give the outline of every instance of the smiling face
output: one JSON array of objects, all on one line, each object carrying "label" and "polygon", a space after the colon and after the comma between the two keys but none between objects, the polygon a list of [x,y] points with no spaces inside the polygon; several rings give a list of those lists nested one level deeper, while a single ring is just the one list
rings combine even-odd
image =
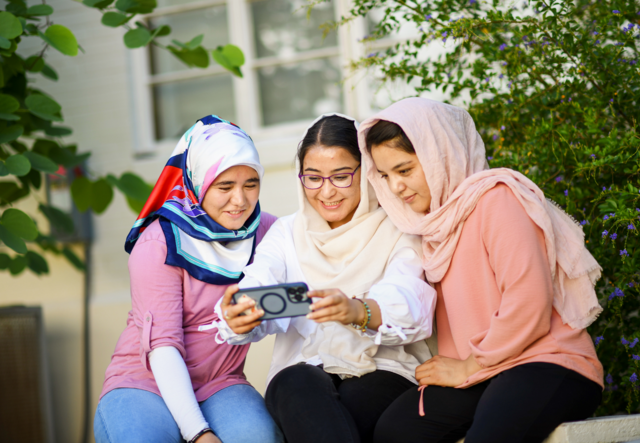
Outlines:
[{"label": "smiling face", "polygon": [[250,166],[233,166],[221,173],[208,188],[201,205],[204,211],[215,221],[222,226],[230,230],[237,230],[241,228],[253,212],[259,199],[260,182],[258,172]]},{"label": "smiling face", "polygon": [[431,201],[431,196],[424,172],[416,154],[409,153],[397,148],[390,142],[386,142],[381,144],[372,146],[371,154],[376,167],[378,171],[386,182],[392,192],[410,206],[413,211],[418,213],[425,214],[429,212]]},{"label": "smiling face", "polygon": [[317,175],[325,177],[342,173],[351,173],[358,169],[354,175],[352,185],[346,188],[340,188],[333,185],[327,178],[320,189],[308,189],[303,187],[307,200],[311,205],[328,223],[330,227],[334,229],[347,223],[351,220],[360,202],[360,184],[361,172],[358,161],[344,148],[334,146],[328,147],[321,145],[317,145],[312,147],[307,151],[303,161],[302,174],[309,175]]}]

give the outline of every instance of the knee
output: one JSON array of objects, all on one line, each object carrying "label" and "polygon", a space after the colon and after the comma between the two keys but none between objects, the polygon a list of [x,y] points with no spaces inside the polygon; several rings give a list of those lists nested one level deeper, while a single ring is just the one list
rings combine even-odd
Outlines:
[{"label": "knee", "polygon": [[267,397],[277,396],[280,394],[288,395],[288,393],[301,391],[317,385],[321,385],[327,382],[331,383],[329,376],[321,369],[311,365],[302,364],[290,366],[284,369],[277,374],[269,384],[267,391]]}]

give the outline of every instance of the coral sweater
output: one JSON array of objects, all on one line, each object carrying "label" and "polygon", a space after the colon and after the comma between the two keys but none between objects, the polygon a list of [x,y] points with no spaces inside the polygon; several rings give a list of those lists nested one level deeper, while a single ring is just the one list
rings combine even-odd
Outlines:
[{"label": "coral sweater", "polygon": [[483,196],[464,224],[459,242],[446,275],[436,286],[438,298],[436,312],[439,354],[464,361],[471,353],[482,368],[457,388],[465,388],[486,380],[510,368],[527,363],[544,362],[556,364],[572,370],[603,386],[603,368],[597,357],[591,337],[585,329],[573,329],[563,323],[560,316],[553,307],[552,279],[548,262],[543,232],[530,218],[507,185],[498,185]]}]

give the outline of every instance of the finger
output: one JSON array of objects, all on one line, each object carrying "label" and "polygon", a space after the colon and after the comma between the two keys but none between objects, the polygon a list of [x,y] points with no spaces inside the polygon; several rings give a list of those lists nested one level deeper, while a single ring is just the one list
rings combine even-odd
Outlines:
[{"label": "finger", "polygon": [[238,327],[242,327],[259,320],[264,314],[264,311],[258,310],[250,314],[241,316],[237,316],[228,320],[227,319],[227,323],[230,327],[234,328]]},{"label": "finger", "polygon": [[330,321],[334,320],[339,321],[345,317],[343,310],[337,307],[329,307],[307,314],[307,318],[315,321],[322,322]]},{"label": "finger", "polygon": [[238,286],[237,284],[233,284],[228,287],[225,291],[221,305],[224,306],[231,304],[232,297],[237,291],[238,293]]},{"label": "finger", "polygon": [[419,385],[422,386],[429,386],[429,384],[427,380],[425,379],[418,379]]},{"label": "finger", "polygon": [[245,302],[235,305],[228,305],[222,309],[223,316],[228,320],[234,318],[239,315],[245,311],[254,307],[256,303],[252,299],[252,301]]},{"label": "finger", "polygon": [[314,311],[322,309],[339,304],[343,301],[340,297],[335,296],[335,295],[329,295],[314,303],[310,305],[310,310]]},{"label": "finger", "polygon": [[261,321],[256,321],[247,325],[235,328],[232,328],[235,333],[238,334],[245,334],[251,331],[255,328],[261,324]]},{"label": "finger", "polygon": [[321,298],[336,294],[342,292],[336,289],[326,289],[324,290],[316,290],[310,291],[307,293],[308,297],[317,298]]}]

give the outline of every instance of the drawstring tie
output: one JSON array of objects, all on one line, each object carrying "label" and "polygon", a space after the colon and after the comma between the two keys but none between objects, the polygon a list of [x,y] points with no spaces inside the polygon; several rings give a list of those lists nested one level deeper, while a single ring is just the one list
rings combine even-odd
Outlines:
[{"label": "drawstring tie", "polygon": [[423,397],[424,389],[429,386],[427,385],[423,385],[419,387],[418,390],[420,392],[419,407],[419,415],[422,417],[426,416],[425,415],[423,403]]}]

